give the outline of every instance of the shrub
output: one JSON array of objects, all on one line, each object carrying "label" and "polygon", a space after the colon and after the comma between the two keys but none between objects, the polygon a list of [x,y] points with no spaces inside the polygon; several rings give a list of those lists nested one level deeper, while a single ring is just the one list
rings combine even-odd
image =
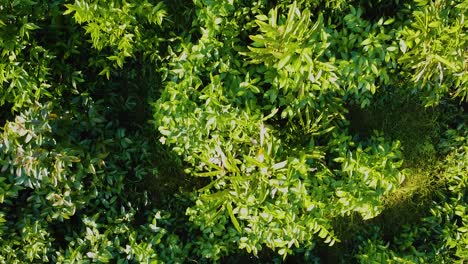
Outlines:
[{"label": "shrub", "polygon": [[374,1],[358,0],[308,1],[179,0],[175,1],[52,1],[5,0],[0,6],[0,263],[45,262],[121,263],[246,262],[273,262],[454,263],[467,261],[467,191],[466,40],[466,2],[457,0]]}]

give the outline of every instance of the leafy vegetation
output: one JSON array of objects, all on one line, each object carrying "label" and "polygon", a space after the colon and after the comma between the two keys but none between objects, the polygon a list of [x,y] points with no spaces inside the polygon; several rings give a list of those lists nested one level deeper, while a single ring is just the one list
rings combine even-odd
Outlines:
[{"label": "leafy vegetation", "polygon": [[182,0],[86,1],[3,0],[0,7],[0,263],[46,262],[61,263],[165,263],[206,262],[241,263],[245,262],[368,263],[463,263],[468,261],[468,159],[467,10],[467,1],[412,0],[372,1],[362,0],[304,1]]}]

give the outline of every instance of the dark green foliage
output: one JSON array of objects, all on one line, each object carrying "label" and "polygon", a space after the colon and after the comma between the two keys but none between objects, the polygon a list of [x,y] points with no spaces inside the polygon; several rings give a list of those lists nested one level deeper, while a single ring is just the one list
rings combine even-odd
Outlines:
[{"label": "dark green foliage", "polygon": [[204,262],[241,263],[465,263],[468,259],[468,191],[467,42],[466,1],[400,1],[335,0],[331,1],[204,0],[56,1],[3,0],[0,4],[0,201],[0,263],[169,263]]}]

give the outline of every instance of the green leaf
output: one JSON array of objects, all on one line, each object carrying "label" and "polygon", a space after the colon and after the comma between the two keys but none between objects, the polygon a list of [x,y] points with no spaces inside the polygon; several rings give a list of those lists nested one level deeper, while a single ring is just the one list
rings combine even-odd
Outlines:
[{"label": "green leaf", "polygon": [[394,18],[391,18],[387,20],[382,24],[384,25],[388,25],[392,24],[395,20]]},{"label": "green leaf", "polygon": [[72,4],[65,4],[66,9],[63,14],[66,15],[70,14],[76,11],[75,8],[76,7]]},{"label": "green leaf", "polygon": [[282,69],[289,61],[291,59],[291,55],[288,54],[282,58],[279,62],[278,65],[278,69]]},{"label": "green leaf", "polygon": [[364,46],[366,46],[372,43],[372,40],[368,38],[369,39],[364,39],[366,40],[362,41],[361,45]]},{"label": "green leaf", "polygon": [[443,63],[446,66],[455,71],[457,71],[457,69],[454,64],[442,57],[436,54],[432,55],[439,61]]},{"label": "green leaf", "polygon": [[284,162],[280,162],[273,165],[272,168],[274,170],[278,170],[282,169],[287,165],[287,161],[282,161]]},{"label": "green leaf", "polygon": [[237,220],[234,215],[232,206],[230,202],[229,201],[226,205],[227,210],[230,217],[231,221],[238,232],[241,233],[242,231],[238,221]]},{"label": "green leaf", "polygon": [[371,68],[372,72],[376,75],[378,75],[379,71],[376,65],[375,64],[371,64]]},{"label": "green leaf", "polygon": [[405,41],[402,39],[399,40],[399,44],[400,50],[404,53],[406,53],[407,49],[407,47]]},{"label": "green leaf", "polygon": [[327,230],[326,230],[323,228],[321,228],[318,234],[319,237],[323,239],[327,237],[328,233]]}]

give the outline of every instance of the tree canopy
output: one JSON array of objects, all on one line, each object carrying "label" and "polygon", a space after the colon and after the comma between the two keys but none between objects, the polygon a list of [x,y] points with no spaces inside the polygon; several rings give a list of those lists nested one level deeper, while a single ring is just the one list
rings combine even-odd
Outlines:
[{"label": "tree canopy", "polygon": [[465,263],[468,259],[468,40],[468,2],[460,0],[189,0],[34,0],[0,0],[0,263],[213,263]]}]

